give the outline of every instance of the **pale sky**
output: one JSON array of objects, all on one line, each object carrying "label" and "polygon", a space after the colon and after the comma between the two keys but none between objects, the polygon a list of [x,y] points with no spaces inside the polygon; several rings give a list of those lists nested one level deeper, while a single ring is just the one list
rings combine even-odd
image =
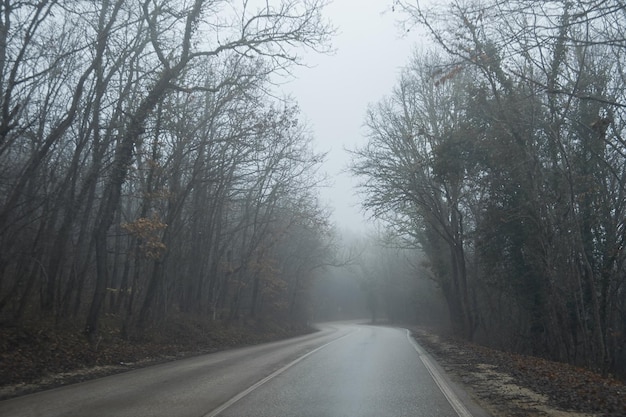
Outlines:
[{"label": "pale sky", "polygon": [[336,0],[326,8],[326,15],[339,31],[332,43],[336,52],[332,55],[308,54],[304,60],[314,68],[297,68],[294,73],[297,79],[283,86],[283,91],[292,94],[300,106],[303,118],[310,126],[319,150],[329,151],[326,163],[323,168],[334,183],[332,187],[322,190],[322,202],[333,208],[332,221],[341,229],[349,229],[356,232],[366,227],[354,186],[356,182],[345,170],[350,157],[343,149],[363,145],[366,141],[363,127],[367,106],[376,102],[390,93],[398,78],[401,68],[409,62],[414,46],[422,41],[416,33],[402,38],[395,21],[401,17],[389,10],[392,0]]}]

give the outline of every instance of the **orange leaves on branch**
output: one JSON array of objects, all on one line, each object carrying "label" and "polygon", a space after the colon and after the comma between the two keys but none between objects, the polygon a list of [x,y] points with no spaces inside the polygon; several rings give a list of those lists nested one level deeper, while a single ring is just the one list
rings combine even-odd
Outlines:
[{"label": "orange leaves on branch", "polygon": [[440,70],[434,73],[433,72],[433,77],[437,76],[438,78],[434,80],[434,85],[437,87],[452,79],[453,78],[462,71],[463,67],[461,65],[457,65],[448,71],[444,72]]},{"label": "orange leaves on branch", "polygon": [[163,223],[157,213],[153,213],[150,218],[144,217],[139,218],[132,222],[128,223],[123,223],[121,228],[137,239],[139,243],[139,248],[143,256],[149,259],[159,259],[167,249],[165,244],[161,240],[160,232],[167,227],[167,224]]}]

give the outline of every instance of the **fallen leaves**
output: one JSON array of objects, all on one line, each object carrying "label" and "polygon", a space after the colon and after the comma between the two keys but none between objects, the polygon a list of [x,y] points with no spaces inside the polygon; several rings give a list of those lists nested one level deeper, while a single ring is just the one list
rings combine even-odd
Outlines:
[{"label": "fallen leaves", "polygon": [[480,401],[496,415],[516,416],[577,416],[590,415],[606,417],[626,416],[626,385],[619,380],[607,378],[586,369],[530,356],[512,354],[448,338],[442,338],[422,329],[414,329],[413,334],[420,344],[436,358],[446,370],[472,389]]},{"label": "fallen leaves", "polygon": [[307,327],[283,323],[259,322],[227,325],[197,317],[179,316],[156,326],[141,340],[130,341],[122,339],[118,333],[102,328],[103,339],[97,351],[93,350],[81,331],[81,327],[70,323],[60,325],[44,321],[26,323],[19,326],[0,326],[0,400],[62,385],[81,381],[197,354],[212,352],[230,347],[254,344],[305,333],[311,330]]}]

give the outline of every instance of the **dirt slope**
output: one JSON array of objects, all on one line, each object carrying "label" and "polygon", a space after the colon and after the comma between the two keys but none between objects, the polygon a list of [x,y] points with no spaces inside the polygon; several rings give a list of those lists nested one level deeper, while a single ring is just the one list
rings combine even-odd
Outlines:
[{"label": "dirt slope", "polygon": [[114,326],[103,326],[100,342],[95,346],[88,343],[79,328],[66,323],[62,326],[41,321],[25,324],[18,327],[0,326],[0,400],[72,383],[78,382],[181,358],[225,349],[277,340],[314,331],[308,326],[290,323],[277,323],[254,321],[243,323],[228,324],[206,321],[190,317],[179,317],[147,331],[141,339],[124,340]]}]

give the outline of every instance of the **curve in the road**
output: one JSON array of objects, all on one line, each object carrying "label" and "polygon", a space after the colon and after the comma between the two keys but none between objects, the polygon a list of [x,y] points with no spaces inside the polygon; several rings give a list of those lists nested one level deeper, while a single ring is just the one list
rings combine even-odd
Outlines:
[{"label": "curve in the road", "polygon": [[181,360],[8,400],[0,401],[0,416],[25,417],[134,417],[142,416],[159,417],[269,417],[297,415],[301,417],[378,417],[382,415],[400,417],[481,417],[485,414],[453,382],[451,388],[439,367],[419,346],[404,329],[356,324],[352,322],[321,324],[318,332],[292,339]]},{"label": "curve in the road", "polygon": [[324,348],[346,337],[359,330],[358,328],[352,332],[346,334],[323,345],[318,347],[311,351],[296,359],[259,381],[247,389],[238,394],[222,405],[209,413],[206,414],[202,417],[216,417],[224,411],[229,408],[238,401],[245,397],[263,385],[289,369],[303,360]]},{"label": "curve in the road", "polygon": [[241,393],[225,404],[203,417],[265,417],[286,416],[327,417],[348,416],[371,417],[375,416],[472,417],[472,413],[463,404],[437,366],[410,336],[409,330],[396,328],[348,324],[343,329],[351,327],[358,329],[320,347],[298,359]]}]

